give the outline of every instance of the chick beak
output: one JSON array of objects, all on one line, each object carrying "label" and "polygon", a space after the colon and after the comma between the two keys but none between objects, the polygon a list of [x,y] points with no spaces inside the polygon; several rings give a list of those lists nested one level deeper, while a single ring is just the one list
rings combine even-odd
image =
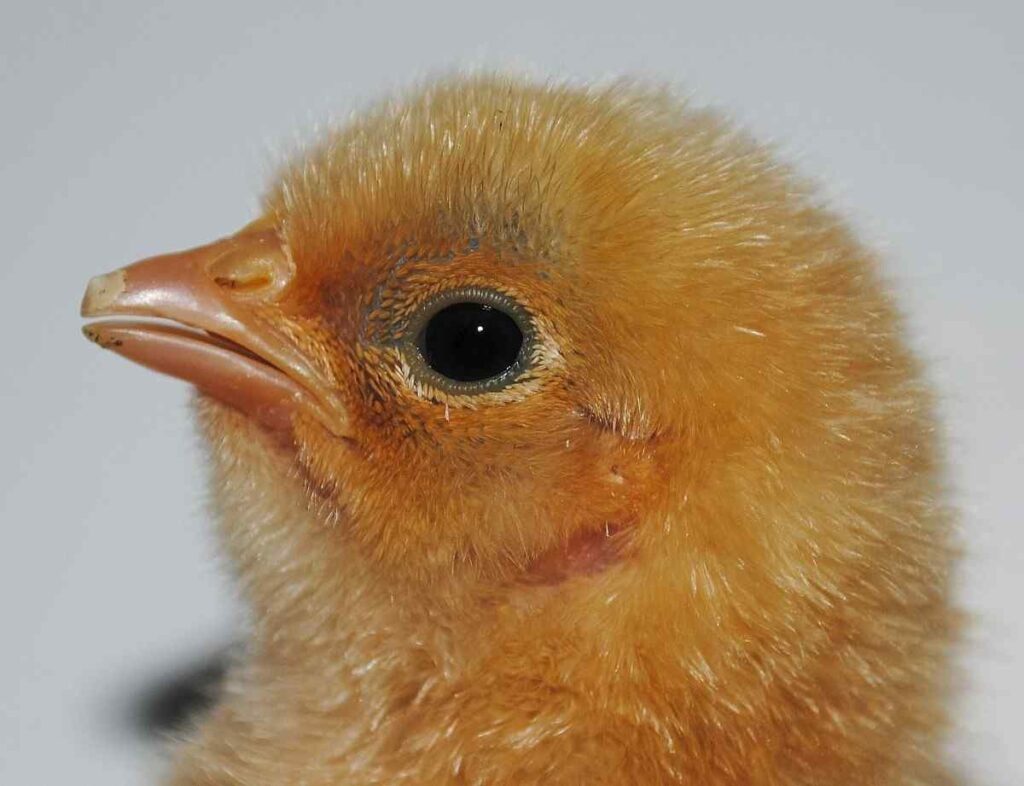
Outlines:
[{"label": "chick beak", "polygon": [[148,368],[190,382],[207,395],[233,407],[275,431],[289,431],[296,412],[308,412],[341,437],[347,430],[342,410],[315,370],[272,319],[272,308],[294,280],[295,267],[275,228],[266,219],[252,223],[233,235],[187,251],[148,258],[90,280],[81,305],[82,317],[142,317],[169,320],[176,324],[141,321],[104,321],[87,325],[82,330],[90,340]]}]

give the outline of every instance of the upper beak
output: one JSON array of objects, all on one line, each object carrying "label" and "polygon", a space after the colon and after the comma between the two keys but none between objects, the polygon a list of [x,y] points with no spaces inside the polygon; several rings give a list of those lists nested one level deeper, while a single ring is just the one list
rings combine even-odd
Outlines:
[{"label": "upper beak", "polygon": [[330,390],[288,337],[276,326],[271,309],[293,281],[296,269],[274,226],[261,219],[231,236],[188,251],[148,258],[90,280],[80,308],[83,317],[116,316],[156,317],[175,321],[179,326],[139,321],[105,321],[84,326],[83,333],[97,344],[152,369],[190,382],[203,392],[239,410],[272,429],[288,430],[297,411],[308,411],[334,432],[344,436],[347,424]]}]

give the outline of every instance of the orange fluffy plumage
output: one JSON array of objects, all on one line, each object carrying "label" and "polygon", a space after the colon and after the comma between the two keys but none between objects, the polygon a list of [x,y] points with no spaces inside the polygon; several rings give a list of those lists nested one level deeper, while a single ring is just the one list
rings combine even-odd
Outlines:
[{"label": "orange fluffy plumage", "polygon": [[255,223],[207,247],[147,260],[92,281],[83,314],[171,318],[184,326],[106,320],[85,329],[100,345],[197,385],[198,415],[210,448],[214,510],[254,618],[250,639],[216,706],[179,750],[173,782],[179,786],[471,784],[932,785],[952,782],[939,760],[949,645],[956,626],[949,604],[950,514],[944,505],[931,402],[871,256],[803,183],[715,117],[688,109],[669,95],[629,86],[590,90],[480,76],[442,81],[380,106],[327,137],[282,172]]}]

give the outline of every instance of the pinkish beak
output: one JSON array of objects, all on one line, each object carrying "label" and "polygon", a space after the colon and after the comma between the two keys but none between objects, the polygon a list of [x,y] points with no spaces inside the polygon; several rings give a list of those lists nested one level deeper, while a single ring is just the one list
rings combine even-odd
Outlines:
[{"label": "pinkish beak", "polygon": [[290,431],[295,414],[305,410],[339,436],[346,435],[347,423],[330,390],[284,332],[277,328],[272,308],[294,279],[295,267],[274,226],[261,219],[231,236],[191,250],[149,258],[90,280],[80,308],[83,317],[140,317],[172,320],[176,325],[145,321],[104,321],[86,325],[82,331],[92,341],[146,367],[192,383],[202,392],[235,408],[274,431]]}]

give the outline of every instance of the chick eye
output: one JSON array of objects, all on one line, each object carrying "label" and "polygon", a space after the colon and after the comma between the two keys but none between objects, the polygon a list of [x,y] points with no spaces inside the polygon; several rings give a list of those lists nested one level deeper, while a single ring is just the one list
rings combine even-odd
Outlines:
[{"label": "chick eye", "polygon": [[426,322],[419,336],[418,345],[425,363],[438,374],[456,382],[471,383],[488,380],[501,376],[515,365],[520,357],[524,343],[524,334],[513,317],[494,305],[477,302],[455,302],[439,310]]},{"label": "chick eye", "polygon": [[486,287],[470,286],[445,291],[427,299],[402,327],[401,345],[418,394],[432,395],[430,391],[463,396],[494,392],[516,383],[537,370],[532,368],[537,357],[538,343],[534,320],[527,310],[509,294]]}]

